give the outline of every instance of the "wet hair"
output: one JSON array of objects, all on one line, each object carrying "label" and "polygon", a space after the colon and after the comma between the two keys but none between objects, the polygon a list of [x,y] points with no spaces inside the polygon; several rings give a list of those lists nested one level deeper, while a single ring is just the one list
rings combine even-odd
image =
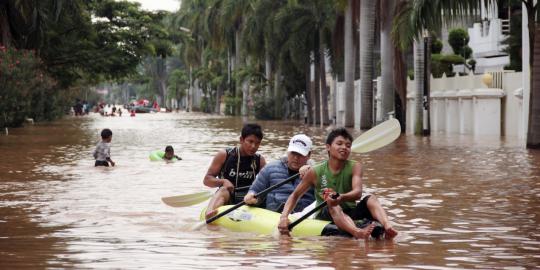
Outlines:
[{"label": "wet hair", "polygon": [[263,139],[263,134],[261,126],[257,124],[253,123],[249,124],[245,124],[242,129],[241,133],[241,137],[244,138],[245,138],[250,135],[254,135],[255,136],[261,140]]},{"label": "wet hair", "polygon": [[174,151],[173,147],[171,145],[168,145],[167,147],[166,145],[165,152],[170,152]]},{"label": "wet hair", "polygon": [[107,128],[106,128],[101,131],[101,135],[102,139],[106,139],[110,138],[113,134],[111,130]]},{"label": "wet hair", "polygon": [[352,136],[345,128],[341,127],[342,128],[337,128],[332,130],[328,135],[326,140],[326,144],[331,145],[332,143],[335,139],[336,138],[340,136],[344,137],[346,139],[350,140],[351,142],[353,141],[353,137]]}]

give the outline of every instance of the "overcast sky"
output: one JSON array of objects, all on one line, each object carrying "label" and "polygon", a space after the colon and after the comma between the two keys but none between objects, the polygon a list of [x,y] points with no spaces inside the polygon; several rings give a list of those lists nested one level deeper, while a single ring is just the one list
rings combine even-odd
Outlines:
[{"label": "overcast sky", "polygon": [[161,10],[174,11],[178,10],[178,9],[180,5],[180,0],[129,0],[131,1],[140,3],[142,8],[148,10]]}]

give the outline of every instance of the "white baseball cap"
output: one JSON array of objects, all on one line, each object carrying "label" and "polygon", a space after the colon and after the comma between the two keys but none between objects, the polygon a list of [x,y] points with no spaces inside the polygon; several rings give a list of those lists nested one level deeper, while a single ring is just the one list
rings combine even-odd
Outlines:
[{"label": "white baseball cap", "polygon": [[306,156],[310,153],[312,146],[312,142],[310,138],[304,134],[297,134],[291,138],[287,151],[290,152],[295,152],[300,154],[304,156]]}]

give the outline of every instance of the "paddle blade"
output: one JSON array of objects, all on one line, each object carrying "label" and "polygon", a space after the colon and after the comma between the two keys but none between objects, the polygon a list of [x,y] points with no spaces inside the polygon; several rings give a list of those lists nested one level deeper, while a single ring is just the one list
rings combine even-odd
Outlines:
[{"label": "paddle blade", "polygon": [[201,221],[191,226],[189,230],[192,231],[197,231],[203,228],[206,224],[206,222],[205,221]]},{"label": "paddle blade", "polygon": [[164,203],[170,206],[175,207],[184,207],[198,204],[207,200],[213,195],[213,193],[209,191],[204,191],[204,192],[175,196],[161,198]]},{"label": "paddle blade", "polygon": [[401,128],[398,120],[394,118],[386,121],[374,127],[360,135],[357,139],[353,141],[352,147],[352,152],[359,153],[365,153],[382,147],[392,142],[399,137],[401,132]]}]

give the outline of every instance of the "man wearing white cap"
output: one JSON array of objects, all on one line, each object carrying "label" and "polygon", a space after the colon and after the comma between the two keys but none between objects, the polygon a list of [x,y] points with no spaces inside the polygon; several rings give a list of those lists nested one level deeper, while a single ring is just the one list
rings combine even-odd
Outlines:
[{"label": "man wearing white cap", "polygon": [[[259,201],[254,195],[273,185],[278,183],[297,174],[297,177],[288,183],[269,192],[266,196],[266,209],[278,212],[281,212],[285,203],[290,195],[301,181],[299,172],[301,167],[311,162],[310,157],[312,145],[311,139],[304,134],[297,134],[291,138],[287,151],[287,155],[278,160],[272,162],[268,164],[260,171],[244,199],[245,203],[251,205],[255,204]],[[316,200],[313,189],[303,195],[297,204],[293,212],[299,212]]]}]

